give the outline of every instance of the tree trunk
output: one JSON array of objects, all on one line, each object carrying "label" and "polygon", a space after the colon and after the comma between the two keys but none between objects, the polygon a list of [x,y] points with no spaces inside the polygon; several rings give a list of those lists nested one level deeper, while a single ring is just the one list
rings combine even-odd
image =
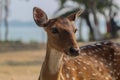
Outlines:
[{"label": "tree trunk", "polygon": [[95,33],[94,31],[95,35],[94,33],[95,37],[96,40],[101,40],[102,39],[102,35],[101,35],[98,25],[99,27],[98,20],[95,9],[92,9],[92,11],[94,19],[94,25],[95,23],[94,29]]},{"label": "tree trunk", "polygon": [[7,17],[6,15],[4,22],[5,20],[5,29],[6,27],[5,36],[5,41],[8,41],[8,22]]},{"label": "tree trunk", "polygon": [[99,24],[96,11],[97,9],[96,10],[97,3],[96,2],[92,0],[93,1],[93,5],[89,7],[91,7],[91,10],[93,15],[94,21],[95,27],[94,25],[94,29],[95,33],[94,31],[95,35],[94,33],[95,37],[96,40],[101,40],[102,38],[102,36],[99,29]]},{"label": "tree trunk", "polygon": [[109,11],[109,16],[111,20],[112,17],[112,6],[113,0],[110,0]]},{"label": "tree trunk", "polygon": [[1,31],[2,18],[2,6],[3,2],[4,1],[0,0],[0,43],[1,41],[1,34],[2,36]]},{"label": "tree trunk", "polygon": [[89,17],[89,12],[86,12],[86,15],[84,17],[88,26],[90,30],[89,40],[92,41],[95,39],[94,36],[94,31],[90,22]]},{"label": "tree trunk", "polygon": [[82,18],[80,18],[80,23],[78,24],[80,24],[78,29],[79,31],[79,37],[78,41],[83,41],[82,38]]},{"label": "tree trunk", "polygon": [[5,16],[4,21],[6,30],[5,31],[5,41],[8,41],[8,32],[9,34],[8,25],[8,11],[9,1],[7,0],[5,0]]}]

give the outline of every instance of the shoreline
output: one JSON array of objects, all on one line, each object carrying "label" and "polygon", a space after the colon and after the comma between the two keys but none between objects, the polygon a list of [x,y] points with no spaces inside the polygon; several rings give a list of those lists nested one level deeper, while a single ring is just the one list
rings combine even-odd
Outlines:
[{"label": "shoreline", "polygon": [[0,53],[5,52],[9,52],[22,51],[26,51],[30,50],[31,51],[45,49],[46,48],[45,45],[45,43],[29,43],[15,42],[0,42]]}]

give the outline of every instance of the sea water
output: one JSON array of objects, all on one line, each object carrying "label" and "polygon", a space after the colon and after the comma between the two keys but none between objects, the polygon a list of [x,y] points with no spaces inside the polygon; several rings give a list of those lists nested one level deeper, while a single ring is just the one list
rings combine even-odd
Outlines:
[{"label": "sea water", "polygon": [[[47,37],[46,33],[42,27],[38,27],[35,23],[36,22],[31,22],[25,23],[27,22],[12,21],[14,22],[10,22],[9,24],[8,39],[9,40],[10,40],[14,41],[19,40],[23,42],[46,42],[47,41]],[[87,26],[85,25],[82,26],[82,31],[81,32],[82,34],[82,38],[86,41],[88,40],[89,30]],[[2,22],[2,27],[0,27],[0,31],[1,35],[0,35],[3,41],[4,39],[5,31],[5,27],[3,23]],[[101,32],[105,33],[103,32],[105,32],[105,28],[102,24],[100,28]],[[76,33],[77,38],[79,38],[79,32]],[[77,28],[79,29],[78,26]]]},{"label": "sea water", "polygon": [[[47,40],[46,35],[46,34],[43,29],[38,27],[35,25],[30,25],[32,26],[28,25],[21,25],[17,24],[19,25],[9,25],[8,38],[8,40],[10,40],[14,41],[19,40],[23,42],[31,42],[29,41],[38,42],[46,42],[46,38]],[[5,28],[3,24],[0,31],[1,32],[1,36],[2,40],[4,40],[5,30]]]}]

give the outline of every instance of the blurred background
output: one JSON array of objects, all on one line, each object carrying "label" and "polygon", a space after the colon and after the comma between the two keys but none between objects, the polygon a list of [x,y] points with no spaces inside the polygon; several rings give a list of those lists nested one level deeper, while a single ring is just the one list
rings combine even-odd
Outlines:
[{"label": "blurred background", "polygon": [[83,14],[77,19],[75,24],[78,30],[76,34],[77,38],[78,41],[80,45],[83,45],[89,42],[105,40],[109,40],[118,41],[120,40],[120,0],[0,0],[0,80],[37,80],[39,75],[41,64],[44,58],[45,54],[45,44],[47,40],[47,38],[46,34],[42,28],[37,27],[33,19],[33,7],[37,6],[46,12],[49,18],[54,18],[60,16],[66,16],[80,9],[84,10]]}]

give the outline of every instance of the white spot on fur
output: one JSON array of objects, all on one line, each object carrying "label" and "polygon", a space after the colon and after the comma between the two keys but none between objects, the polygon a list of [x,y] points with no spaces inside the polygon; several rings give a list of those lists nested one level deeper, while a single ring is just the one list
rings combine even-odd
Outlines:
[{"label": "white spot on fur", "polygon": [[79,64],[80,64],[80,62],[76,62]]},{"label": "white spot on fur", "polygon": [[94,73],[91,75],[95,76],[98,74]]},{"label": "white spot on fur", "polygon": [[70,70],[70,67],[67,67],[68,70]]},{"label": "white spot on fur", "polygon": [[70,77],[68,73],[66,74],[66,78],[69,78]]},{"label": "white spot on fur", "polygon": [[87,70],[87,68],[85,67],[82,68],[85,70]]},{"label": "white spot on fur", "polygon": [[73,71],[75,71],[75,68],[72,68]]},{"label": "white spot on fur", "polygon": [[109,77],[105,77],[105,80],[109,80]]},{"label": "white spot on fur", "polygon": [[82,73],[83,72],[79,72],[77,73],[81,75]]},{"label": "white spot on fur", "polygon": [[72,80],[76,80],[75,77],[72,77]]}]

